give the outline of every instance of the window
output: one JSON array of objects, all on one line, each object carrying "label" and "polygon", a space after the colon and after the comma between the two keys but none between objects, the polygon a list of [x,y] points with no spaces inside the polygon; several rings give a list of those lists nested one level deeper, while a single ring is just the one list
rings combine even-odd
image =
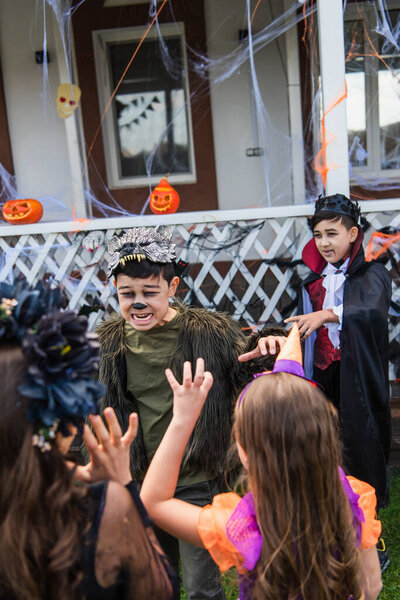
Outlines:
[{"label": "window", "polygon": [[[400,178],[400,51],[390,42],[390,38],[379,33],[376,3],[358,3],[356,5],[348,3],[345,15],[344,31],[345,39],[347,98],[347,115],[349,138],[350,162],[354,176],[363,175],[371,177]],[[388,7],[392,7],[386,14],[387,21],[392,31],[398,27],[400,16],[400,5],[393,2]]]},{"label": "window", "polygon": [[[191,120],[188,87],[183,25],[174,23],[160,26],[165,51],[157,38],[157,31],[148,34],[122,81],[105,118],[103,131],[108,183],[109,187],[139,187],[150,183],[156,183],[163,176],[169,175],[170,183],[190,183],[196,181]],[[103,113],[145,31],[144,27],[93,31],[98,90]]]}]

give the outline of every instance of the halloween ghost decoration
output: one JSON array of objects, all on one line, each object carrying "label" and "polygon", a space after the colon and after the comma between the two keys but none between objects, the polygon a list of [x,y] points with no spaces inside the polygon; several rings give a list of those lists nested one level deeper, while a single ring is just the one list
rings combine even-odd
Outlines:
[{"label": "halloween ghost decoration", "polygon": [[104,240],[104,233],[101,231],[92,231],[83,238],[82,244],[82,248],[86,249],[87,251],[92,252],[97,249],[101,245],[103,244]]},{"label": "halloween ghost decoration", "polygon": [[38,222],[43,217],[43,208],[40,202],[34,199],[16,199],[7,201],[2,208],[3,218],[12,225],[31,224]]},{"label": "halloween ghost decoration", "polygon": [[154,214],[171,214],[176,212],[179,207],[180,201],[179,194],[169,183],[167,179],[163,178],[152,192],[150,198],[150,208]]},{"label": "halloween ghost decoration", "polygon": [[79,87],[73,84],[69,83],[63,83],[58,86],[57,101],[57,112],[59,117],[64,119],[72,115],[72,114],[77,107],[80,100],[81,95],[81,91]]}]

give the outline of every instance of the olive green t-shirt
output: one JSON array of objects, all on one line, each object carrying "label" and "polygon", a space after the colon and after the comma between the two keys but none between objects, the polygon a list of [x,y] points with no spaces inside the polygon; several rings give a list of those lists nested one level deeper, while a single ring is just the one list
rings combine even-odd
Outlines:
[{"label": "olive green t-shirt", "polygon": [[[171,321],[146,331],[138,331],[126,322],[124,327],[126,348],[127,389],[135,398],[137,402],[140,422],[142,429],[145,449],[147,457],[150,462],[156,451],[168,426],[172,416],[173,394],[165,375],[169,357],[176,346],[179,330],[178,320],[175,316]],[[179,486],[188,485],[212,479],[206,472],[186,467],[181,469],[177,485]]]}]

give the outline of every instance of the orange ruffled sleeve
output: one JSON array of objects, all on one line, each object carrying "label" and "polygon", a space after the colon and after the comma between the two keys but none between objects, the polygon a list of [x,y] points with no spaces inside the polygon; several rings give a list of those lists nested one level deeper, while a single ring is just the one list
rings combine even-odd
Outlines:
[{"label": "orange ruffled sleeve", "polygon": [[241,499],[236,493],[225,493],[214,496],[212,505],[208,505],[202,508],[199,518],[198,527],[199,534],[205,547],[210,553],[213,559],[223,572],[234,566],[236,567],[239,573],[243,573],[247,571],[241,566],[243,562],[243,558],[228,538],[226,532],[226,525],[228,520]]},{"label": "orange ruffled sleeve", "polygon": [[364,514],[365,522],[361,524],[361,548],[364,549],[375,546],[378,542],[381,532],[381,523],[376,517],[376,505],[377,503],[375,489],[370,485],[351,476],[346,476],[354,492],[359,495],[359,499],[358,503]]}]

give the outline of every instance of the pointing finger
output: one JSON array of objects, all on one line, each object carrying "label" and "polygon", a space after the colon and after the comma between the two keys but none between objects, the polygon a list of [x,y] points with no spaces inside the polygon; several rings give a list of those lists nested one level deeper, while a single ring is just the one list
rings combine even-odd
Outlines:
[{"label": "pointing finger", "polygon": [[300,316],[295,316],[288,318],[284,319],[284,321],[285,323],[294,322],[298,321],[300,318]]}]

